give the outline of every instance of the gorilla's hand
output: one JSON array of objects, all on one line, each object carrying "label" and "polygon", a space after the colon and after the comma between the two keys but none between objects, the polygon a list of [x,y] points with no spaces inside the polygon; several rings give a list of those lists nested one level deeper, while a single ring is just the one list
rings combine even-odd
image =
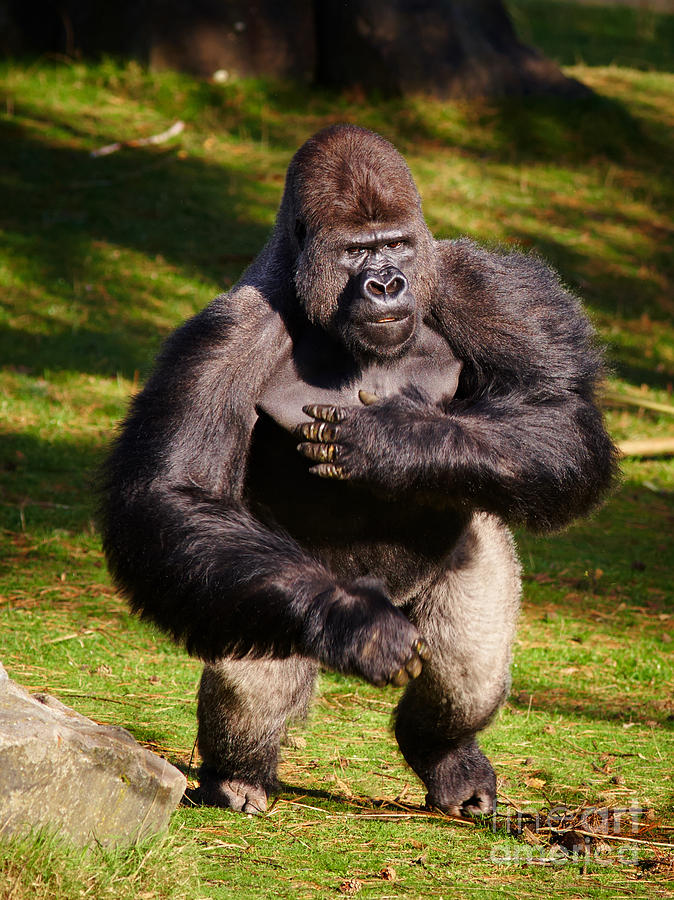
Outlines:
[{"label": "gorilla's hand", "polygon": [[347,408],[328,405],[311,405],[303,407],[303,413],[313,417],[314,421],[297,426],[296,435],[304,440],[297,447],[298,451],[308,459],[318,464],[311,467],[310,471],[322,477],[345,480],[352,477],[352,472],[346,463],[347,447],[343,442],[345,434],[344,424],[348,418],[350,410]]},{"label": "gorilla's hand", "polygon": [[431,657],[429,648],[407,617],[389,601],[376,581],[364,578],[357,580],[346,587],[333,587],[318,595],[313,602],[308,623],[308,648],[313,655],[333,669],[349,674],[356,674],[379,687],[388,683],[401,687],[421,673],[423,661]]},{"label": "gorilla's hand", "polygon": [[417,476],[418,463],[428,451],[427,443],[416,432],[424,420],[433,429],[433,415],[420,397],[400,395],[381,401],[374,395],[362,390],[359,394],[363,407],[345,407],[321,404],[304,406],[303,411],[315,421],[297,426],[296,433],[302,440],[297,450],[314,464],[309,471],[323,478],[362,481],[390,491],[413,486]]}]

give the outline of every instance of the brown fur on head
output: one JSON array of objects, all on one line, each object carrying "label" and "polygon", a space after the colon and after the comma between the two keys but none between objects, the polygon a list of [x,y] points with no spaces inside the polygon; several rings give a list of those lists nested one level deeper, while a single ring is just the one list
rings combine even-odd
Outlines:
[{"label": "brown fur on head", "polygon": [[336,254],[356,231],[369,227],[397,227],[406,229],[413,237],[416,255],[413,271],[405,273],[421,313],[429,307],[436,280],[436,269],[433,239],[424,221],[419,194],[406,162],[390,143],[377,134],[353,125],[335,125],[318,132],[297,151],[288,168],[285,190],[276,226],[292,249],[296,291],[311,321],[328,326],[336,315],[338,300],[346,285],[345,277],[335,268]]}]

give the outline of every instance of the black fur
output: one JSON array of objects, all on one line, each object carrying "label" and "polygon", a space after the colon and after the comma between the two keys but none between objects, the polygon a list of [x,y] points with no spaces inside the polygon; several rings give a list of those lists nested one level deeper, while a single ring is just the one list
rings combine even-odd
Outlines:
[{"label": "black fur", "polygon": [[[203,659],[303,656],[378,683],[416,675],[424,655],[419,633],[431,643],[433,661],[424,663],[421,722],[454,703],[442,661],[456,654],[452,627],[435,630],[414,610],[446,584],[446,593],[477,552],[457,562],[467,534],[485,534],[483,512],[542,531],[559,527],[591,509],[607,491],[615,471],[615,453],[595,401],[603,364],[586,317],[549,268],[532,256],[488,252],[467,241],[434,242],[424,222],[416,188],[402,159],[388,143],[366,131],[348,126],[326,129],[301,148],[290,167],[284,197],[272,239],[232,291],[217,298],[169,339],[144,390],[136,396],[105,468],[102,508],[103,541],[111,571],[137,612],[161,626]],[[493,780],[470,740],[504,697],[509,645],[505,634],[500,678],[486,707],[458,736],[446,728],[424,738],[429,749],[402,750],[429,788],[430,802],[472,810],[471,796]],[[354,285],[363,281],[354,249],[344,256],[344,245],[361,238],[372,242],[368,265],[401,269],[400,318],[411,310],[414,337],[396,342],[396,325],[368,325],[378,297],[364,299]],[[310,465],[330,446],[314,436],[299,442],[291,427],[308,421],[300,407],[328,399],[340,414],[333,444],[335,467]],[[245,763],[248,782],[270,789],[281,727],[273,730],[274,753],[263,742]],[[210,798],[220,796],[213,772],[225,779],[237,772],[236,751],[219,750],[207,762]],[[357,388],[384,384],[384,394],[369,406],[357,402]],[[403,744],[414,731],[413,713],[399,729]],[[423,356],[413,367],[410,347],[437,347]],[[461,616],[461,599],[449,600],[448,617]],[[379,331],[394,335],[393,346],[376,344]],[[515,566],[513,554],[505,549],[503,567]],[[475,538],[487,560],[490,542]],[[402,252],[390,235],[404,234]],[[445,373],[445,389],[437,390],[438,374]],[[237,728],[248,735],[244,713]]]}]

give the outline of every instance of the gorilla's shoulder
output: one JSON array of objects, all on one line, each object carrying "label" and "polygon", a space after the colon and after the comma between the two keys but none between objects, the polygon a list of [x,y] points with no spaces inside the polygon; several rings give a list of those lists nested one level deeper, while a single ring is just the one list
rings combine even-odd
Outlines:
[{"label": "gorilla's shoulder", "polygon": [[508,289],[515,285],[523,287],[539,287],[543,285],[558,284],[559,280],[555,271],[535,253],[508,247],[486,248],[466,238],[436,241],[436,246],[441,282],[448,280],[455,286],[463,284],[472,289],[481,284]]},{"label": "gorilla's shoulder", "polygon": [[282,341],[286,330],[280,314],[257,287],[241,283],[228,292],[221,293],[213,299],[211,303],[187,321],[172,336],[164,348],[169,355],[178,354],[182,357],[194,353],[202,357],[206,352],[210,357],[224,353],[229,357],[247,356],[257,348],[263,348],[267,356],[270,348]]},{"label": "gorilla's shoulder", "polygon": [[518,379],[529,378],[539,384],[550,378],[576,385],[581,380],[594,383],[602,372],[601,354],[596,347],[592,327],[577,298],[562,285],[556,272],[535,254],[505,249],[490,250],[465,239],[437,242],[439,266],[438,290],[433,312],[455,353],[465,363],[470,361],[485,370],[506,372]]},{"label": "gorilla's shoulder", "polygon": [[492,249],[481,246],[466,238],[436,242],[439,277],[439,304],[450,304],[454,309],[469,308],[473,314],[489,316],[506,315],[518,319],[522,316],[547,319],[551,314],[556,318],[565,314],[573,318],[582,317],[580,301],[561,283],[558,273],[535,253],[506,247]]}]

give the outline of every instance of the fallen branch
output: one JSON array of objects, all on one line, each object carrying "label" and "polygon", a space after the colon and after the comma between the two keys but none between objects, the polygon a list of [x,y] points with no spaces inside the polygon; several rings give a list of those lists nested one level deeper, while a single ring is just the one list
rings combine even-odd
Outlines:
[{"label": "fallen branch", "polygon": [[92,635],[96,633],[94,630],[88,629],[81,631],[50,639],[45,640],[44,643],[49,644],[54,644],[59,643]]},{"label": "fallen branch", "polygon": [[654,401],[640,395],[609,390],[604,392],[602,396],[603,402],[607,405],[617,404],[642,408],[671,415],[674,415],[674,406],[667,404]]},{"label": "fallen branch", "polygon": [[178,120],[171,127],[161,133],[144,138],[138,138],[126,141],[116,142],[106,145],[91,151],[90,156],[95,158],[109,155],[125,147],[138,147],[161,144],[178,135],[185,129],[185,122]]},{"label": "fallen branch", "polygon": [[674,455],[674,437],[665,437],[639,440],[625,441],[618,443],[618,449],[623,456],[646,457],[665,456]]}]

